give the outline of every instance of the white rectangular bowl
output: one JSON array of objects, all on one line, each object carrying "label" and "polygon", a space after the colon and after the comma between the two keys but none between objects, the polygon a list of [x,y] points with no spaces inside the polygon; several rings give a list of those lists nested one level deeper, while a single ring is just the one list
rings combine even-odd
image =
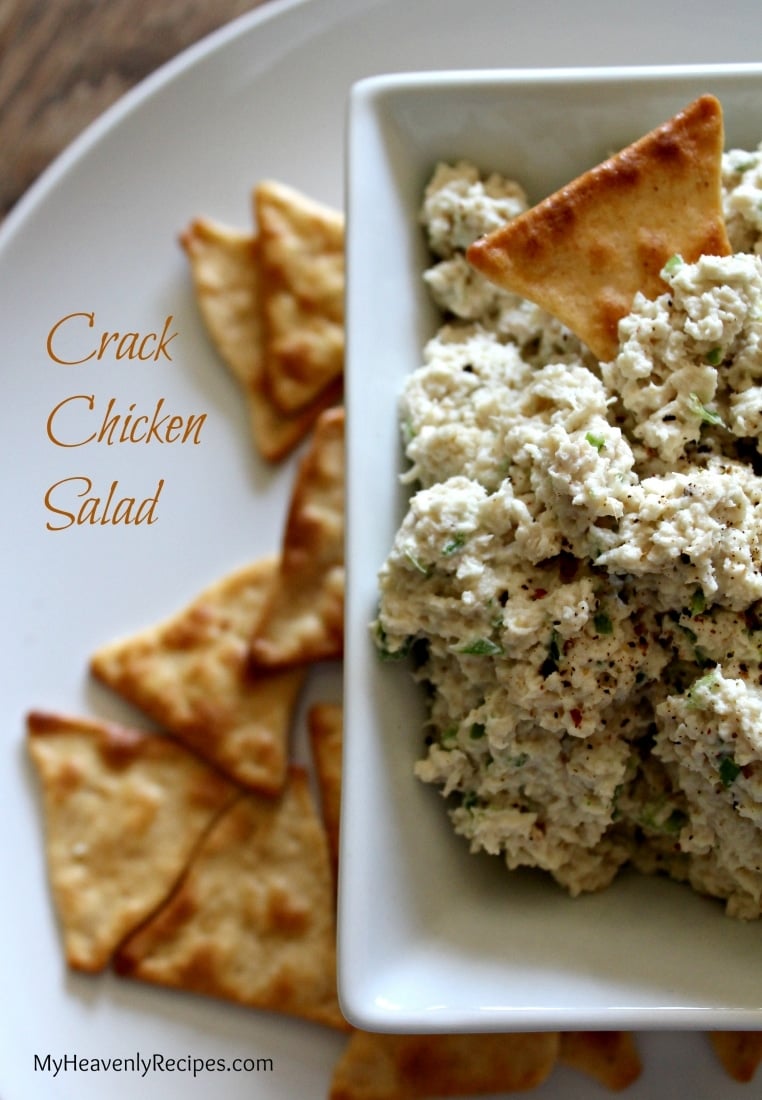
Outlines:
[{"label": "white rectangular bowl", "polygon": [[721,904],[697,896],[685,886],[625,871],[607,891],[573,900],[537,872],[508,872],[499,859],[472,855],[452,830],[440,795],[413,777],[413,764],[422,752],[423,703],[406,666],[380,663],[368,629],[377,607],[377,575],[404,512],[406,492],[398,482],[404,463],[397,420],[397,401],[407,375],[420,364],[423,344],[438,324],[420,278],[429,259],[417,217],[424,187],[437,161],[465,158],[520,180],[534,202],[665,120],[701,93],[712,92],[723,102],[727,146],[754,147],[762,140],[762,65],[726,67],[474,72],[383,76],[362,81],[352,89],[348,130],[348,346],[347,350],[348,488],[345,744],[339,912],[339,982],[343,1009],[352,1023],[376,1031],[465,1031],[564,1029],[762,1028],[762,922],[740,923],[725,916]]}]

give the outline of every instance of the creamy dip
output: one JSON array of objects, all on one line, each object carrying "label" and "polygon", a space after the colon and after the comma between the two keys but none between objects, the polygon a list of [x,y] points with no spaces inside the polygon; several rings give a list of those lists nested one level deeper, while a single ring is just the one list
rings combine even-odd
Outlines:
[{"label": "creamy dip", "polygon": [[414,653],[415,676],[429,687],[430,708],[418,778],[441,788],[454,828],[477,850],[500,855],[509,867],[541,867],[573,895],[605,887],[625,863],[690,882],[697,891],[725,899],[728,914],[750,920],[762,914],[762,419],[762,147],[757,152],[731,151],[723,159],[725,218],[735,255],[689,264],[674,256],[663,270],[666,291],[654,302],[638,296],[620,327],[620,351],[614,360],[600,365],[569,331],[537,307],[486,282],[464,259],[469,243],[527,208],[521,186],[465,163],[439,164],[425,192],[421,214],[433,259],[424,279],[444,319],[402,394],[400,412],[412,496],[380,578],[378,646],[387,659]]}]

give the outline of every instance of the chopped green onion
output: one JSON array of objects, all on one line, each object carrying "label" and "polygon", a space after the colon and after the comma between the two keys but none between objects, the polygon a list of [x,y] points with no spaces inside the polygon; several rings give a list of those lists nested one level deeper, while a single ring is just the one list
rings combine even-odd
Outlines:
[{"label": "chopped green onion", "polygon": [[705,423],[715,426],[725,427],[724,422],[719,414],[705,405],[695,393],[690,393],[691,405],[691,411],[701,419]]},{"label": "chopped green onion", "polygon": [[413,641],[412,637],[406,637],[397,649],[391,650],[388,645],[387,636],[386,632],[380,622],[377,622],[375,631],[376,635],[376,645],[381,659],[385,661],[399,661],[405,659],[409,655]]},{"label": "chopped green onion", "polygon": [[486,726],[482,723],[473,723],[470,730],[470,737],[473,739],[482,739],[486,734]]},{"label": "chopped green onion", "polygon": [[689,608],[691,616],[702,614],[706,609],[706,598],[701,588],[697,588],[691,599]]},{"label": "chopped green onion", "polygon": [[462,533],[458,533],[453,538],[453,539],[444,546],[442,551],[443,555],[448,556],[454,554],[464,546],[466,542],[466,535]]},{"label": "chopped green onion", "polygon": [[696,663],[700,668],[704,668],[713,663],[713,661],[702,647],[696,645],[694,648],[694,659]]},{"label": "chopped green onion", "polygon": [[666,262],[663,269],[663,274],[670,275],[675,273],[683,264],[683,258],[678,254],[673,254]]},{"label": "chopped green onion", "polygon": [[734,173],[744,173],[749,170],[753,169],[756,165],[756,159],[752,158],[749,158],[745,160],[740,160],[735,163],[731,161],[731,168]]},{"label": "chopped green onion", "polygon": [[731,756],[721,756],[719,766],[719,774],[722,785],[726,788],[730,787],[741,771],[741,767],[735,761]]},{"label": "chopped green onion", "polygon": [[718,366],[723,362],[724,354],[722,347],[716,347],[707,352],[704,358],[706,363],[712,366]]},{"label": "chopped green onion", "polygon": [[717,678],[716,670],[712,669],[711,671],[702,676],[693,683],[686,693],[686,697],[688,704],[694,707],[699,707],[702,705],[696,699],[696,691],[712,690],[716,684]]},{"label": "chopped green onion", "polygon": [[599,452],[605,447],[606,440],[604,436],[591,432],[586,432],[585,440]]},{"label": "chopped green onion", "polygon": [[605,612],[600,612],[594,616],[594,625],[598,634],[607,635],[613,634],[613,624],[609,616]]},{"label": "chopped green onion", "polygon": [[444,746],[454,743],[457,739],[458,729],[457,725],[449,727],[443,731],[440,737],[441,744]]},{"label": "chopped green onion", "polygon": [[425,576],[429,576],[431,572],[431,569],[420,561],[411,551],[406,550],[404,553],[406,558],[415,569]]},{"label": "chopped green onion", "polygon": [[509,763],[516,768],[521,768],[529,761],[529,754],[525,752],[521,752],[516,756],[510,759]]},{"label": "chopped green onion", "polygon": [[501,646],[487,638],[480,637],[458,648],[456,652],[469,655],[486,656],[493,656],[500,655],[504,652]]},{"label": "chopped green onion", "polygon": [[644,827],[661,834],[677,835],[688,822],[688,817],[682,810],[675,808],[665,817],[665,812],[668,808],[667,796],[658,796],[655,801],[645,804],[638,818],[639,824]]}]

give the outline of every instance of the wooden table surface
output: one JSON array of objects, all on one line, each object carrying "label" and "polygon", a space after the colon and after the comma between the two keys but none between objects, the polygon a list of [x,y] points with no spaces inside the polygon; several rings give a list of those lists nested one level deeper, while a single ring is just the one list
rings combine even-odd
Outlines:
[{"label": "wooden table surface", "polygon": [[0,215],[1,219],[37,176],[71,140],[127,90],[187,46],[236,17],[269,1],[265,0],[0,0]]}]

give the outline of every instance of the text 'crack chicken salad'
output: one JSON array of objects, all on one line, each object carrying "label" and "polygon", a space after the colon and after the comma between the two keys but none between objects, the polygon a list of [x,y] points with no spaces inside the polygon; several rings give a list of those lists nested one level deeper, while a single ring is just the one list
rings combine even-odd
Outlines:
[{"label": "text 'crack chicken salad'", "polygon": [[570,331],[532,303],[491,284],[464,257],[470,243],[528,208],[521,186],[466,163],[439,164],[426,190],[421,214],[433,259],[424,279],[444,321],[405,387],[400,412],[411,490],[408,510],[381,571],[376,641],[386,658],[414,653],[415,676],[430,689],[426,752],[415,768],[420,779],[442,789],[453,825],[475,850],[501,855],[509,867],[541,867],[573,895],[605,887],[625,864],[688,882],[699,892],[725,899],[728,914],[748,920],[762,915],[762,149],[726,152],[722,158],[724,216],[733,254],[687,263],[676,254],[663,268],[664,292],[652,301],[639,294],[619,328],[619,353],[602,365]]}]

